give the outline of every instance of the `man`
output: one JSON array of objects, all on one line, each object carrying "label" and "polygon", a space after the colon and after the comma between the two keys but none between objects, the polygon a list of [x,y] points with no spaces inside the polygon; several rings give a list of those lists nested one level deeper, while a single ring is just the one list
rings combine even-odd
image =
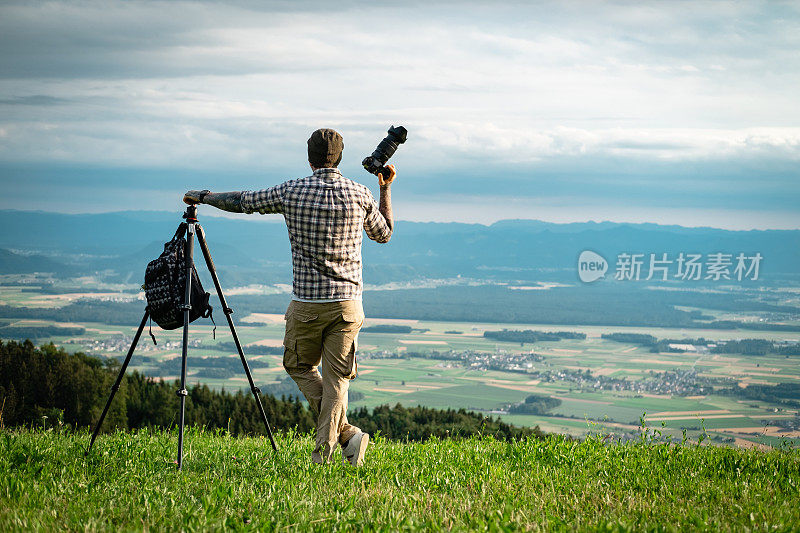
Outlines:
[{"label": "man", "polygon": [[346,416],[349,382],[358,375],[355,356],[357,336],[364,318],[361,300],[363,287],[361,249],[363,228],[370,239],[382,243],[389,242],[393,228],[390,186],[396,175],[394,167],[389,165],[390,174],[385,177],[379,174],[380,204],[376,203],[369,189],[344,177],[337,168],[341,160],[344,145],[341,135],[332,129],[318,129],[308,139],[308,157],[313,173],[310,177],[288,181],[263,190],[214,193],[207,191],[188,191],[183,200],[188,203],[204,203],[229,212],[283,213],[288,230],[293,262],[293,296],[285,316],[286,322],[283,365],[305,396],[317,420],[316,440],[311,459],[319,464],[331,461],[337,442],[342,446],[343,459],[355,466],[362,464],[370,436],[349,423]]}]

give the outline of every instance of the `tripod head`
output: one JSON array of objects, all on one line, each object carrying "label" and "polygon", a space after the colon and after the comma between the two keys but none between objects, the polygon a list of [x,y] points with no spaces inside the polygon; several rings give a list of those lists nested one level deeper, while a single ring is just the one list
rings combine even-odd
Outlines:
[{"label": "tripod head", "polygon": [[186,210],[182,216],[183,219],[190,223],[197,223],[197,204],[191,204],[187,206]]}]

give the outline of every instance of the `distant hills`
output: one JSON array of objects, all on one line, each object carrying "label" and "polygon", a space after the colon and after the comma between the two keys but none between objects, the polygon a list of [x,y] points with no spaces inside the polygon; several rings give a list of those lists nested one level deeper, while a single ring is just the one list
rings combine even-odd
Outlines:
[{"label": "distant hills", "polygon": [[8,250],[0,249],[0,273],[5,274],[18,274],[36,272],[57,272],[67,274],[73,274],[75,269],[72,267],[39,254],[25,254],[15,253]]},{"label": "distant hills", "polygon": [[[800,230],[767,230],[735,231],[707,228],[604,222],[559,224],[533,220],[504,220],[488,226],[478,224],[397,222],[394,236],[387,246],[365,241],[365,281],[375,284],[430,278],[461,277],[510,282],[545,281],[577,282],[576,265],[580,252],[589,248],[609,260],[612,275],[617,254],[621,252],[667,254],[672,259],[680,252],[708,254],[717,252],[753,254],[757,252],[763,256],[760,278],[766,283],[779,283],[800,278]],[[0,256],[0,274],[36,270],[84,271],[115,270],[121,278],[140,277],[147,262],[158,255],[181,221],[180,213],[145,211],[73,215],[44,212],[0,210],[0,248],[6,249]],[[290,282],[290,257],[285,225],[280,217],[255,215],[236,219],[208,216],[214,210],[201,208],[201,217],[218,270],[225,272],[227,284]],[[26,255],[10,253],[7,249],[25,251]]]}]

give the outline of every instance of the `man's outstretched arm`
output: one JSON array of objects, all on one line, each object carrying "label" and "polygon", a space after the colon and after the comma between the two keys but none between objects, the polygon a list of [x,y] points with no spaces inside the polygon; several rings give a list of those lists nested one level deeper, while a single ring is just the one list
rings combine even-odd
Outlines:
[{"label": "man's outstretched arm", "polygon": [[201,191],[187,191],[184,197],[184,202],[188,204],[205,204],[210,205],[224,211],[239,213],[243,212],[241,203],[242,191],[223,192],[219,193],[213,193],[207,190]]},{"label": "man's outstretched arm", "polygon": [[199,191],[188,191],[184,197],[184,202],[188,204],[207,204],[222,210],[237,213],[249,213],[258,212],[262,214],[277,213],[283,213],[283,200],[284,190],[287,184],[283,184],[257,191],[237,191],[214,193],[207,190]]}]

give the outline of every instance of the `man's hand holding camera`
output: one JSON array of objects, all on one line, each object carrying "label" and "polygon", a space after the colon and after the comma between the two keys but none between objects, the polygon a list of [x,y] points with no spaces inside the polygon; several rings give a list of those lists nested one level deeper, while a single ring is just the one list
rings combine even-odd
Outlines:
[{"label": "man's hand holding camera", "polygon": [[388,171],[388,176],[384,177],[382,171],[377,174],[379,181],[379,185],[382,187],[389,187],[392,182],[396,176],[396,170],[394,165],[389,165],[385,167]]}]

